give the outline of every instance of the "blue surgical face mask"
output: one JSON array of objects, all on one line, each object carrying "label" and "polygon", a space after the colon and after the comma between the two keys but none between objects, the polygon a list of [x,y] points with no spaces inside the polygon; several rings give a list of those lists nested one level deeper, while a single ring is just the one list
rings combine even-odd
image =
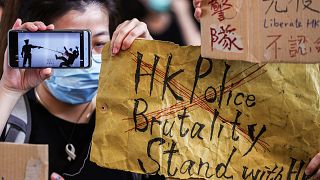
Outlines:
[{"label": "blue surgical face mask", "polygon": [[170,9],[170,5],[171,7],[172,0],[148,0],[148,4],[151,9],[157,12],[168,12]]},{"label": "blue surgical face mask", "polygon": [[52,75],[49,79],[45,81],[46,85],[53,96],[59,100],[66,103],[73,104],[80,104],[90,102],[97,93],[99,77],[100,70],[101,64],[101,54],[96,55],[92,55],[92,66],[87,69],[55,69]]}]

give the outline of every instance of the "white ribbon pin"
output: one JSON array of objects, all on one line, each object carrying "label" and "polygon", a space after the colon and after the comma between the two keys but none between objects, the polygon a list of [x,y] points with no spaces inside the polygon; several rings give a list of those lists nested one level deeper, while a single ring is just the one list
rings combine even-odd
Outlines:
[{"label": "white ribbon pin", "polygon": [[68,159],[69,161],[74,160],[75,160],[76,156],[75,153],[75,149],[73,145],[71,144],[67,144],[65,148],[65,150],[68,155]]}]

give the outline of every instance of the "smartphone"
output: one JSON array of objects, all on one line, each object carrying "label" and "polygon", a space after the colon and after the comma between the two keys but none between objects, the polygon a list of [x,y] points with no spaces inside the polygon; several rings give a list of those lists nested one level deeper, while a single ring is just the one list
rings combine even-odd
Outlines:
[{"label": "smartphone", "polygon": [[15,68],[87,68],[91,67],[91,32],[88,30],[64,30],[42,31],[31,32],[24,30],[10,30],[8,33],[8,62],[10,67]]}]

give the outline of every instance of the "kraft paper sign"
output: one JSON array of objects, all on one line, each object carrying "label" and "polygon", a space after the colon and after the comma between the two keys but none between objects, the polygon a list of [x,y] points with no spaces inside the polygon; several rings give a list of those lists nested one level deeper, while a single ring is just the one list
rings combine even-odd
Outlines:
[{"label": "kraft paper sign", "polygon": [[203,0],[202,4],[203,14],[201,22],[202,49],[201,53],[204,57],[233,60],[244,60],[252,62],[283,62],[306,63],[320,62],[320,0]]},{"label": "kraft paper sign", "polygon": [[304,171],[307,163],[320,149],[320,103],[319,99],[320,87],[319,65],[291,64],[256,64],[238,61],[227,61],[207,59],[200,56],[200,47],[182,47],[169,43],[157,41],[136,40],[130,49],[111,58],[108,52],[110,47],[105,47],[103,54],[103,60],[97,100],[97,119],[92,145],[91,160],[101,166],[109,168],[148,174],[162,174],[168,177],[186,178],[195,177],[214,179],[300,179],[305,178]]},{"label": "kraft paper sign", "polygon": [[48,152],[48,145],[19,144],[7,143],[2,142],[0,145],[0,179],[3,180],[48,180],[48,171],[49,167]]}]

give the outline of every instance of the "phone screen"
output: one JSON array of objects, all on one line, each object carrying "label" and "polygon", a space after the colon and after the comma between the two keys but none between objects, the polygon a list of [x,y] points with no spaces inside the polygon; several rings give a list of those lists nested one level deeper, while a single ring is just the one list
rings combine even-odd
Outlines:
[{"label": "phone screen", "polygon": [[8,43],[9,45],[9,66],[17,68],[43,68],[47,67],[54,68],[87,68],[91,66],[91,35],[90,31],[86,30],[57,31],[34,32],[14,30],[10,30],[9,33]]}]

